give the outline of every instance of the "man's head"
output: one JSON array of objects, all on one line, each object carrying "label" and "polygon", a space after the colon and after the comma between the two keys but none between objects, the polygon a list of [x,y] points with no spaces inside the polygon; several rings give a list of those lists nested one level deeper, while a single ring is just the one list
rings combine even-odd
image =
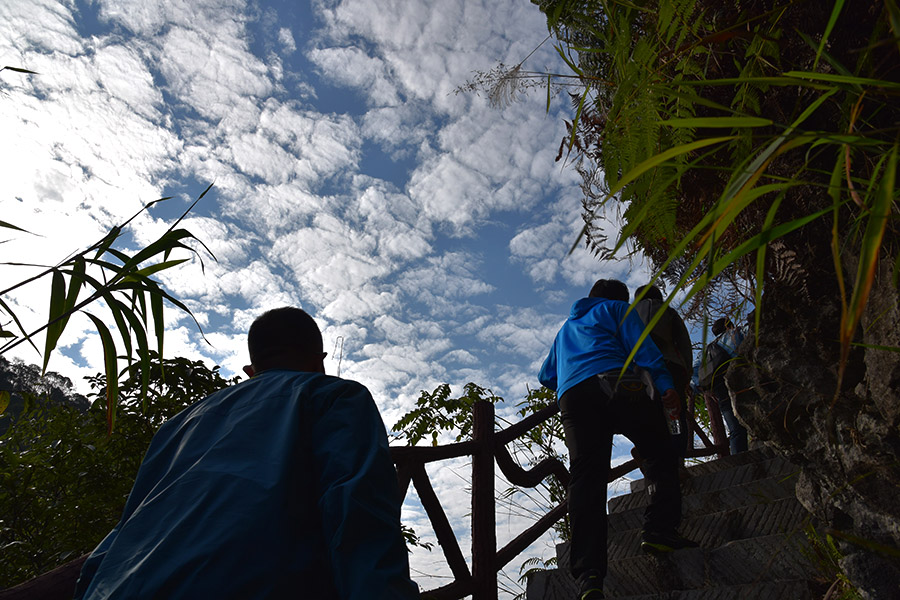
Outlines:
[{"label": "man's head", "polygon": [[621,281],[613,279],[600,279],[595,282],[589,294],[590,298],[601,298],[629,302],[629,294],[627,286]]},{"label": "man's head", "polygon": [[324,373],[324,362],[323,342],[320,330],[311,316],[301,309],[292,307],[285,307],[267,311],[253,322],[248,332],[248,343],[251,365],[243,369],[249,376],[262,371],[275,368]]},{"label": "man's head", "polygon": [[728,329],[734,327],[733,323],[728,319],[723,317],[718,319],[713,323],[712,327],[712,331],[713,335],[718,336],[725,332]]},{"label": "man's head", "polygon": [[661,291],[655,286],[648,284],[638,288],[635,292],[635,300],[644,292],[643,300],[644,299],[656,300],[662,302],[663,298]]}]

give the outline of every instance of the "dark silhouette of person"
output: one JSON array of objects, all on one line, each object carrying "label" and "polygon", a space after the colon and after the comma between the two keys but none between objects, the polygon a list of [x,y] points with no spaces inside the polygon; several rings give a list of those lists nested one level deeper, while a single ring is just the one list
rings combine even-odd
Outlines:
[{"label": "dark silhouette of person", "polygon": [[[682,460],[685,456],[692,436],[687,419],[687,402],[692,371],[693,350],[689,332],[679,314],[672,307],[667,307],[651,332],[651,337],[663,356],[667,369],[672,377],[675,390],[678,394],[681,402],[680,433],[672,436],[674,449]],[[635,309],[645,326],[649,324],[664,303],[662,293],[657,287],[649,284],[638,288],[635,292],[635,300],[643,293],[643,298],[635,304]]]},{"label": "dark silhouette of person", "polygon": [[[633,442],[645,461],[644,466],[650,502],[645,511],[641,545],[644,552],[659,553],[697,545],[676,532],[681,520],[681,495],[677,470],[678,460],[673,448],[663,409],[678,410],[680,402],[662,355],[651,339],[645,339],[636,352],[633,363],[624,376],[620,372],[645,327],[637,314],[628,310],[628,288],[618,280],[602,279],[595,283],[588,297],[575,301],[568,318],[559,331],[542,366],[539,378],[542,384],[557,391],[570,462],[571,478],[568,490],[568,502],[571,530],[570,569],[577,582],[580,600],[603,599],[602,585],[607,571],[607,520],[605,508],[613,434],[622,433]],[[662,391],[661,401],[649,386]]]},{"label": "dark silhouette of person", "polygon": [[76,589],[75,599],[272,599],[293,598],[357,600],[418,598],[418,588],[409,576],[408,558],[399,520],[401,501],[383,423],[369,391],[359,383],[325,375],[322,336],[314,320],[302,309],[287,307],[268,311],[253,322],[247,335],[251,365],[244,368],[250,379],[212,394],[163,424],[147,451],[121,519],[85,562]]}]

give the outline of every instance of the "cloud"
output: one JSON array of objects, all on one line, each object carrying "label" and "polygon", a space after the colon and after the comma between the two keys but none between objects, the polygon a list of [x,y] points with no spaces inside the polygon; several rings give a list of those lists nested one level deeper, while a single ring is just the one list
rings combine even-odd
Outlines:
[{"label": "cloud", "polygon": [[368,89],[364,99],[367,104],[375,106],[395,106],[401,102],[395,85],[392,81],[388,66],[378,58],[370,56],[361,49],[352,47],[313,49],[308,53],[308,58],[321,69],[323,75],[334,82],[349,87]]},{"label": "cloud", "polygon": [[278,40],[281,45],[284,52],[288,54],[291,54],[296,51],[297,47],[292,33],[290,29],[286,27],[278,28]]},{"label": "cloud", "polygon": [[[388,426],[411,408],[421,392],[448,381],[457,395],[472,380],[510,399],[502,414],[536,382],[536,372],[572,300],[600,273],[629,278],[628,264],[601,265],[585,250],[567,254],[581,226],[577,175],[553,161],[565,128],[558,114],[546,114],[542,92],[498,112],[479,96],[452,92],[476,71],[522,60],[547,34],[543,15],[529,3],[490,1],[315,0],[311,14],[235,0],[107,0],[74,8],[41,2],[0,4],[0,49],[18,65],[40,71],[41,76],[1,76],[3,100],[15,110],[0,111],[0,126],[15,144],[0,145],[0,172],[8,193],[0,202],[5,219],[45,234],[45,239],[16,234],[4,249],[51,262],[98,239],[109,226],[131,216],[145,202],[168,194],[176,197],[135,220],[121,247],[133,249],[156,238],[210,181],[216,185],[182,224],[205,242],[219,260],[195,258],[157,278],[194,312],[212,346],[205,345],[189,318],[177,310],[167,310],[167,351],[222,363],[224,372],[237,373],[246,361],[246,331],[253,319],[269,308],[293,304],[309,311],[323,330],[328,370],[369,386]],[[467,464],[463,461],[429,470],[467,552]],[[64,338],[68,354],[58,362],[67,370],[102,370],[100,341],[85,318],[79,318]],[[14,299],[35,323],[46,315],[46,285]],[[439,548],[428,556],[413,553],[414,568],[447,573]],[[549,45],[528,60],[535,69],[559,65]],[[512,532],[526,516],[509,506],[502,521]],[[422,523],[423,511],[408,504],[403,511]],[[99,25],[84,16],[99,10]]]},{"label": "cloud", "polygon": [[79,53],[82,44],[75,28],[75,21],[69,9],[53,0],[36,0],[28,3],[10,2],[0,4],[0,46],[6,65],[23,68],[30,68],[25,61],[15,65],[16,60],[26,60],[29,53],[35,50],[54,49],[72,55]]}]

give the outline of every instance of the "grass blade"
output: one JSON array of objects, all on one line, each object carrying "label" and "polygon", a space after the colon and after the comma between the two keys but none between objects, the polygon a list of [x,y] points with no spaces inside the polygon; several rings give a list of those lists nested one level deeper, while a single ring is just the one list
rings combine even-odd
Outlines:
[{"label": "grass blade", "polygon": [[815,69],[818,65],[819,60],[840,13],[844,4],[844,0],[835,0],[835,2],[827,25],[818,48],[814,62],[813,69]]},{"label": "grass blade", "polygon": [[898,157],[898,147],[896,143],[890,154],[880,188],[868,217],[866,229],[860,249],[860,258],[856,279],[849,303],[846,319],[842,320],[841,329],[841,354],[840,373],[843,373],[849,353],[851,341],[866,305],[877,270],[878,260],[886,226],[891,213],[894,195]]},{"label": "grass blade", "polygon": [[769,119],[754,117],[743,117],[736,116],[732,117],[705,117],[689,118],[671,119],[660,121],[660,125],[666,125],[672,127],[705,128],[726,128],[761,127],[773,125],[773,121]]},{"label": "grass blade", "polygon": [[104,354],[105,373],[107,382],[106,391],[108,435],[112,433],[115,421],[118,395],[118,381],[117,358],[115,343],[109,330],[102,320],[90,313],[84,312],[93,322],[101,338]]},{"label": "grass blade", "polygon": [[62,333],[65,326],[65,320],[63,317],[65,309],[66,292],[64,275],[59,271],[55,269],[52,274],[51,289],[48,321],[49,325],[46,332],[45,347],[42,368],[42,373],[46,373],[47,366],[52,352],[56,347],[58,340]]}]

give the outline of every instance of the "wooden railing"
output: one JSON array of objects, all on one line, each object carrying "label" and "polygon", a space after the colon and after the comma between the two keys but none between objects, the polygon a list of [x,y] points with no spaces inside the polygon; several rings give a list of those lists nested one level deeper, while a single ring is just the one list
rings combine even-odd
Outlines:
[{"label": "wooden railing", "polygon": [[[494,431],[494,404],[481,400],[473,405],[473,440],[441,446],[423,447],[392,447],[391,452],[397,471],[401,494],[405,499],[410,483],[414,485],[454,579],[451,583],[422,593],[422,597],[437,600],[457,600],[469,595],[475,600],[494,600],[498,598],[497,573],[565,515],[567,508],[565,501],[552,509],[500,549],[497,550],[495,508],[495,464],[511,484],[521,487],[535,487],[551,474],[565,487],[569,482],[569,472],[561,462],[555,459],[545,459],[529,470],[523,469],[515,462],[506,448],[507,444],[558,413],[559,409],[554,405],[533,414],[503,430]],[[470,572],[448,518],[431,484],[425,469],[427,463],[461,457],[472,455],[472,567]],[[727,456],[728,448],[721,416],[714,396],[705,396],[713,437],[712,442],[689,412],[687,421],[703,445],[697,449],[691,444],[686,457]],[[639,467],[639,460],[633,459],[610,470],[610,482]]]},{"label": "wooden railing", "polygon": [[[414,486],[425,509],[454,578],[450,584],[423,593],[421,597],[439,600],[457,600],[471,594],[475,600],[493,600],[497,598],[497,572],[522,552],[565,515],[567,508],[565,502],[553,508],[500,550],[496,548],[494,489],[494,461],[511,484],[523,487],[535,487],[548,476],[553,475],[565,486],[570,475],[560,460],[545,459],[529,471],[516,464],[504,446],[556,414],[559,410],[555,405],[544,409],[501,431],[494,431],[494,405],[488,402],[475,402],[473,437],[471,441],[436,447],[392,447],[391,452],[397,471],[401,492],[405,496],[411,482]],[[472,568],[470,572],[448,519],[425,472],[425,463],[460,457],[472,454]],[[0,600],[63,600],[71,598],[83,563],[88,555],[84,555],[49,572],[9,589],[0,591]],[[692,416],[688,420],[704,446],[688,452],[689,457],[729,454],[717,401],[710,393],[705,396],[715,443],[711,442]],[[633,459],[610,470],[610,482],[638,467],[638,462]]]}]

